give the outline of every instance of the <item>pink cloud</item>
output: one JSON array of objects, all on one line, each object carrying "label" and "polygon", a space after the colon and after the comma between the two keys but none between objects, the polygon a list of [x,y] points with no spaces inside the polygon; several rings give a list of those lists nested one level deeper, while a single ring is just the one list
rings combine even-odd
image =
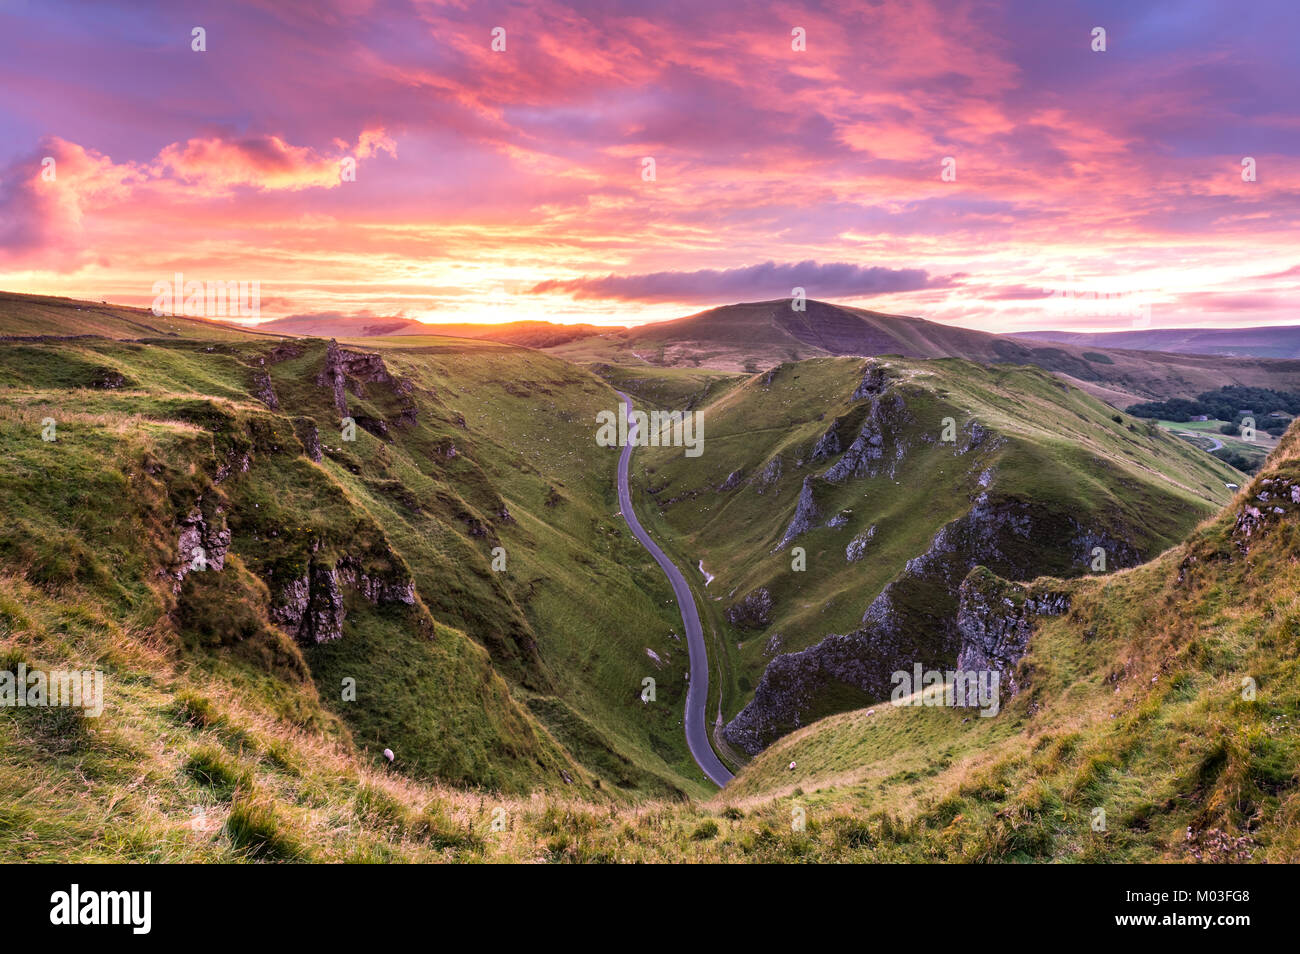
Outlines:
[{"label": "pink cloud", "polygon": [[380,130],[367,130],[362,133],[351,154],[323,155],[310,148],[290,145],[277,136],[251,137],[234,140],[216,138],[194,139],[168,146],[160,152],[153,168],[210,191],[223,192],[238,186],[246,186],[263,191],[296,191],[304,189],[334,188],[342,184],[341,163],[347,158],[368,158],[380,151],[396,156],[396,144]]},{"label": "pink cloud", "polygon": [[167,204],[222,196],[239,186],[264,191],[294,192],[306,189],[331,189],[340,185],[340,163],[346,154],[359,161],[383,152],[396,156],[396,144],[381,129],[363,131],[350,151],[342,141],[339,156],[324,156],[308,148],[291,146],[276,136],[238,140],[196,139],[168,145],[152,161],[117,163],[110,157],[57,137],[46,138],[36,151],[14,160],[0,175],[0,259],[12,266],[46,268],[65,273],[104,257],[88,236],[88,216],[110,222],[126,215],[139,224],[141,211],[150,210],[165,220]]}]

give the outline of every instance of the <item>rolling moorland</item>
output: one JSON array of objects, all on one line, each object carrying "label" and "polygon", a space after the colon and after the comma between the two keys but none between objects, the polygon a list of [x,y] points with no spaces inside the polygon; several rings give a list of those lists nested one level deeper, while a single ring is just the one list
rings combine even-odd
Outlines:
[{"label": "rolling moorland", "polygon": [[1010,337],[1071,344],[1079,346],[1164,352],[1183,354],[1243,356],[1286,359],[1300,358],[1300,326],[1266,326],[1261,327],[1224,329],[1208,328],[1170,329],[1148,329],[1107,332],[1032,331],[1012,333]]},{"label": "rolling moorland", "polygon": [[[1297,860],[1295,527],[1300,451],[1293,428],[1254,480],[1037,368],[898,358],[800,357],[755,374],[607,360],[579,364],[499,342],[404,335],[347,341],[299,340],[92,304],[8,295],[0,304],[5,521],[0,542],[0,647],[13,665],[106,669],[110,706],[99,720],[62,710],[0,710],[0,825],[5,860],[1196,860]],[[617,517],[613,452],[591,440],[596,411],[615,407],[614,386],[649,407],[704,409],[708,452],[694,464],[665,448],[640,448],[633,459],[639,515],[682,568],[705,564],[696,586],[714,668],[719,751],[740,773],[721,794],[704,782],[681,737],[686,655],[669,586]],[[981,663],[1016,674],[998,719],[953,709],[883,705],[872,676],[790,688],[778,660],[826,652],[827,634],[868,641],[890,624],[921,639],[870,644],[909,661]],[[645,675],[659,683],[653,705],[640,699]],[[339,436],[343,416],[357,421],[355,441]],[[807,570],[791,570],[793,547],[805,548]],[[1096,546],[1109,554],[1104,573],[1091,569]],[[40,440],[52,417],[58,440]]]}]

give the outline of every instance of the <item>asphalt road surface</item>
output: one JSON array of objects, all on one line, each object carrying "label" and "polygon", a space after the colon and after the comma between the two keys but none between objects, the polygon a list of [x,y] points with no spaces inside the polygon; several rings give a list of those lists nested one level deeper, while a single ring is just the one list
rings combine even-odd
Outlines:
[{"label": "asphalt road surface", "polygon": [[[709,665],[701,623],[693,595],[682,573],[655,543],[641,525],[632,506],[629,484],[629,469],[635,429],[629,428],[627,444],[622,449],[618,467],[618,493],[622,514],[632,533],[649,552],[668,578],[680,609],[688,643],[690,676],[685,707],[685,734],[691,754],[706,776],[716,784],[723,787],[734,776],[716,755],[710,743],[706,717]],[[625,416],[633,409],[631,399],[624,393],[618,392],[624,403]]]}]

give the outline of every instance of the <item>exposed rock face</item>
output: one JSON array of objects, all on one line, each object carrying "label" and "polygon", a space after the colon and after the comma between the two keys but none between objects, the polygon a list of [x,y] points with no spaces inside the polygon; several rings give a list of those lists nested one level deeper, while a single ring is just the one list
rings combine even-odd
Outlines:
[{"label": "exposed rock face", "polygon": [[816,526],[820,518],[820,513],[813,490],[813,476],[807,476],[804,480],[796,508],[795,514],[776,550],[784,549],[792,540]]},{"label": "exposed rock face", "polygon": [[741,470],[735,470],[729,474],[725,481],[718,488],[718,492],[726,492],[734,489],[740,485],[743,476]]},{"label": "exposed rock face", "polygon": [[300,642],[318,644],[341,638],[345,612],[336,570],[313,561],[303,576],[290,582],[283,590],[278,604],[271,609],[271,618],[289,630]]},{"label": "exposed rock face", "polygon": [[335,339],[331,339],[327,348],[325,362],[316,379],[316,385],[332,390],[334,408],[341,418],[348,416],[346,393],[346,381],[341,351]]},{"label": "exposed rock face", "polygon": [[216,517],[210,522],[203,512],[201,498],[187,515],[178,521],[181,528],[177,544],[178,558],[172,574],[175,581],[173,588],[175,592],[179,592],[181,583],[189,572],[196,570],[223,570],[231,539],[231,532],[226,526],[224,512],[219,508],[215,509]]},{"label": "exposed rock face", "polygon": [[832,424],[815,445],[809,458],[814,461],[825,459],[841,452],[843,447],[838,434],[837,425]]},{"label": "exposed rock face", "polygon": [[[327,348],[324,365],[316,379],[317,385],[331,390],[335,409],[341,418],[348,416],[347,388],[350,383],[356,395],[366,397],[366,384],[377,384],[387,387],[400,404],[394,423],[401,426],[410,426],[418,419],[418,409],[412,396],[414,388],[410,382],[396,377],[389,373],[380,354],[341,349],[332,338]],[[371,417],[364,418],[371,426],[364,425],[362,417],[356,417],[358,425],[381,437],[387,435],[387,423]]]},{"label": "exposed rock face", "polygon": [[869,361],[865,369],[862,380],[851,396],[851,400],[860,400],[883,393],[888,383],[888,379],[883,366],[874,361]]},{"label": "exposed rock face", "polygon": [[[885,472],[892,478],[898,464],[905,456],[906,444],[902,436],[902,429],[908,418],[905,403],[897,393],[882,392],[870,394],[871,405],[859,435],[836,463],[825,472],[824,479],[832,483],[840,483],[851,478],[873,477]],[[886,441],[892,441],[895,453],[888,455],[888,467],[886,472]]]},{"label": "exposed rock face", "polygon": [[1300,501],[1300,477],[1272,476],[1258,479],[1245,495],[1248,501],[1239,511],[1231,532],[1234,539],[1241,550],[1248,552],[1254,539],[1271,525],[1289,517],[1296,518]]},{"label": "exposed rock face", "polygon": [[367,574],[358,560],[350,556],[346,556],[341,559],[336,567],[336,574],[339,581],[353,588],[369,602],[376,605],[387,603],[401,603],[407,605],[414,605],[415,601],[414,581],[407,579],[387,580]]},{"label": "exposed rock face", "polygon": [[815,648],[776,656],[768,665],[752,701],[722,730],[727,742],[755,755],[778,737],[800,727],[802,714],[811,706],[815,695],[829,684],[832,676],[823,666],[834,666],[836,655],[851,660],[856,655],[852,646],[835,653],[839,642],[847,637],[831,635]]},{"label": "exposed rock face", "polygon": [[1086,567],[1091,567],[1095,550],[1100,549],[1105,553],[1105,564],[1100,572],[1120,567],[1131,566],[1141,562],[1141,557],[1137,550],[1126,541],[1116,539],[1108,535],[1081,526],[1076,523],[1077,531],[1070,541],[1069,545],[1074,555],[1074,562]]},{"label": "exposed rock face", "polygon": [[1016,667],[1027,650],[1036,617],[1061,615],[1069,610],[1068,594],[1051,592],[1035,592],[1022,585],[1005,581],[986,571],[976,570],[969,575],[960,588],[957,624],[961,639],[956,668],[963,671],[1000,671],[1000,686],[1011,697],[1022,689],[1017,680]]},{"label": "exposed rock face", "polygon": [[318,463],[322,461],[322,450],[317,422],[309,418],[300,417],[294,419],[294,431],[304,446],[304,450],[309,459]]},{"label": "exposed rock face", "polygon": [[251,464],[252,459],[249,453],[232,449],[228,454],[226,460],[219,464],[213,478],[214,484],[220,484],[233,474],[247,472]]},{"label": "exposed rock face", "polygon": [[286,342],[275,346],[268,354],[266,360],[273,364],[302,356],[305,352],[305,347],[299,344],[291,343]]},{"label": "exposed rock face", "polygon": [[132,382],[125,376],[112,368],[98,368],[89,384],[90,387],[105,390],[117,390],[128,386]]},{"label": "exposed rock face", "polygon": [[309,572],[310,585],[308,602],[298,637],[307,642],[321,643],[341,638],[345,613],[336,571],[319,565],[313,565]]},{"label": "exposed rock face", "polygon": [[350,555],[344,555],[333,568],[313,558],[304,574],[284,585],[270,612],[271,618],[301,642],[317,644],[340,638],[346,615],[341,588],[347,586],[374,605],[398,603],[410,606],[416,604],[414,582],[403,574],[390,578],[367,572],[360,560]]},{"label": "exposed rock face", "polygon": [[959,447],[957,453],[964,454],[981,446],[990,435],[989,431],[976,421],[971,421],[965,432],[965,440]]},{"label": "exposed rock face", "polygon": [[752,480],[758,494],[762,494],[779,480],[782,474],[782,460],[778,455],[770,461],[761,473]]},{"label": "exposed rock face", "polygon": [[258,369],[253,371],[252,378],[252,392],[254,396],[271,410],[280,410],[280,404],[274,391],[269,373],[264,370]]},{"label": "exposed rock face", "polygon": [[846,547],[846,561],[851,563],[859,561],[865,555],[868,543],[874,538],[877,528],[875,524],[855,536]]},{"label": "exposed rock face", "polygon": [[[723,730],[727,741],[753,754],[802,724],[816,697],[836,684],[848,686],[875,700],[889,697],[892,673],[921,663],[926,670],[952,667],[963,645],[957,620],[959,591],[964,578],[975,565],[990,565],[1008,577],[1033,577],[1045,572],[1084,572],[1088,565],[1077,555],[1071,555],[1065,543],[1081,534],[1082,529],[1072,518],[1032,508],[1017,500],[994,500],[983,491],[974,499],[970,512],[938,530],[925,553],[909,561],[896,579],[888,583],[865,611],[861,628],[846,634],[831,634],[812,647],[774,659],[764,672],[752,700]],[[1117,566],[1135,564],[1143,558],[1133,546],[1101,535]]]},{"label": "exposed rock face", "polygon": [[387,439],[389,432],[387,424],[381,419],[370,416],[362,415],[356,415],[354,418],[355,423],[364,430],[382,439]]},{"label": "exposed rock face", "polygon": [[337,349],[338,359],[343,374],[357,382],[358,393],[364,396],[364,383],[394,384],[396,379],[389,373],[381,356],[372,352],[362,352],[344,349]]},{"label": "exposed rock face", "polygon": [[770,623],[773,604],[771,596],[766,587],[760,587],[746,596],[727,610],[725,614],[729,622],[741,628],[758,629],[764,628]]},{"label": "exposed rock face", "polygon": [[418,419],[418,408],[412,396],[415,387],[404,379],[398,379],[394,388],[395,392],[402,401],[402,407],[395,422],[397,426],[406,427],[414,426]]}]

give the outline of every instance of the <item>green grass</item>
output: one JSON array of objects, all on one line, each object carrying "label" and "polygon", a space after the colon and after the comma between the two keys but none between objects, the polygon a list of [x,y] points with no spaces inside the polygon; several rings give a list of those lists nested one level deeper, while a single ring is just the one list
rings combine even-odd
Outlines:
[{"label": "green grass", "polygon": [[[164,627],[186,664],[222,671],[303,725],[336,715],[371,759],[385,746],[400,752],[403,771],[485,788],[525,791],[539,785],[594,787],[633,798],[710,790],[687,753],[678,722],[686,659],[668,639],[677,618],[667,584],[616,515],[615,453],[594,444],[595,415],[618,401],[610,387],[591,373],[536,352],[478,341],[416,337],[366,340],[410,386],[416,424],[391,427],[387,441],[360,430],[354,444],[343,443],[327,392],[315,384],[325,343],[304,341],[299,355],[267,360],[278,339],[250,336],[245,340],[167,339],[141,343],[98,338],[16,343],[1,348],[0,430],[6,451],[5,497],[24,502],[0,540],[0,559],[53,592],[76,584],[139,627]],[[382,581],[414,581],[417,606],[377,606],[348,596],[344,639],[321,647],[298,647],[268,620],[269,604],[314,561],[331,566],[346,557]],[[176,594],[159,592],[153,568],[175,558],[176,519],[201,499],[233,533],[228,571],[188,576]],[[387,385],[372,383],[349,395],[351,412],[395,421],[408,400]],[[250,396],[253,372],[266,368],[282,407],[273,413]],[[302,420],[316,424],[326,453],[320,465],[306,459],[298,436]],[[641,680],[653,673],[663,687],[653,708],[639,703]],[[121,375],[128,387],[95,387],[102,368]],[[58,441],[40,441],[43,418],[56,418]],[[358,683],[356,702],[340,700],[343,679]],[[492,570],[493,548],[506,551],[507,571]],[[623,608],[617,617],[590,611],[593,602]],[[234,463],[232,474],[218,486],[213,474]],[[646,648],[658,651],[663,669],[651,664]]]},{"label": "green grass", "polygon": [[[808,459],[813,445],[838,418],[844,447],[857,435],[866,409],[848,399],[862,377],[863,360],[837,357],[782,365],[770,379],[757,375],[705,402],[705,454],[690,460],[679,449],[643,448],[633,458],[642,521],[682,566],[694,568],[700,559],[716,578],[709,586],[692,574],[707,628],[715,637],[712,658],[727,719],[746,703],[772,656],[768,642],[778,634],[782,653],[806,648],[829,634],[855,630],[872,598],[928,546],[941,527],[968,512],[982,471],[992,475],[988,491],[993,500],[1021,501],[1042,509],[1046,521],[1072,518],[1091,530],[1127,539],[1151,556],[1172,545],[1228,498],[1227,484],[1236,472],[1144,422],[1128,418],[1036,368],[982,367],[955,359],[927,361],[888,360],[909,420],[899,432],[908,447],[894,474],[818,488],[823,523],[838,512],[848,515],[847,525],[837,530],[820,526],[794,541],[807,551],[807,571],[793,573],[789,551],[773,552],[790,520],[804,476],[822,473],[838,456],[817,463]],[[1003,548],[1009,558],[1035,573],[1074,574],[1088,569],[1042,540],[1008,540]],[[943,417],[978,422],[1001,439],[1000,448],[964,459],[937,442]],[[769,589],[775,608],[771,623],[758,631],[738,629],[725,620],[725,609],[760,586]],[[846,687],[841,700],[824,699],[809,711],[814,716],[869,703]],[[844,557],[848,541],[875,525],[867,557],[853,564]],[[783,462],[781,476],[761,494],[751,481],[777,457]],[[740,486],[720,492],[730,473],[741,473]]]},{"label": "green grass", "polygon": [[[667,584],[615,514],[614,451],[594,447],[595,413],[617,406],[606,380],[546,355],[484,342],[426,339],[368,341],[413,391],[372,383],[350,398],[357,412],[390,419],[413,400],[417,423],[344,445],[326,394],[313,383],[325,343],[306,341],[301,355],[268,366],[283,409],[273,413],[250,396],[251,376],[276,339],[199,332],[142,343],[90,338],[0,345],[0,496],[8,507],[0,539],[0,664],[104,670],[107,707],[98,719],[70,710],[0,709],[0,860],[59,862],[579,862],[1300,860],[1299,740],[1300,540],[1291,503],[1248,540],[1232,530],[1246,496],[1151,564],[1102,577],[1044,582],[1071,593],[1072,611],[1039,624],[1023,667],[1027,688],[993,720],[930,707],[836,711],[864,700],[829,698],[824,718],[774,744],[714,798],[686,753],[680,725],[686,654]],[[715,583],[696,582],[724,710],[734,712],[764,663],[766,638],[781,629],[788,649],[855,622],[868,601],[965,501],[953,453],[915,439],[896,477],[848,484],[825,496],[826,513],[852,510],[849,527],[806,534],[810,571],[791,575],[787,553],[771,555],[806,471],[792,463],[840,415],[852,432],[859,360],[829,359],[783,366],[772,378],[725,379],[694,371],[617,376],[647,404],[696,400],[706,411],[706,455],[693,461],[645,447],[634,457],[641,518],[686,568],[703,557]],[[1107,525],[1135,528],[1158,548],[1225,503],[1232,472],[1172,436],[1129,419],[1039,371],[893,359],[918,436],[944,415],[976,419],[1002,436],[992,488]],[[347,585],[342,639],[300,646],[269,617],[276,594],[315,561],[333,566],[346,557],[381,584],[414,583],[416,602],[372,604]],[[180,518],[195,509],[233,535],[225,569],[174,579]],[[772,586],[779,617],[766,631],[735,631],[721,615],[732,599],[763,583]],[[752,475],[776,454],[788,464],[768,492],[715,490],[734,468]],[[1295,430],[1260,478],[1300,483]],[[866,561],[848,566],[845,541],[871,523],[880,526]],[[69,306],[6,304],[10,331]],[[315,421],[327,451],[319,465],[304,458],[300,423]],[[88,319],[127,338],[145,336],[112,312]],[[654,706],[639,700],[644,675],[659,682]],[[507,572],[491,570],[492,546],[507,550]],[[58,441],[40,440],[44,417],[56,418]],[[1107,832],[1090,831],[1092,809],[1106,810]],[[356,701],[344,701],[343,680],[356,679]],[[1258,684],[1256,699],[1241,696],[1244,676]]]}]

